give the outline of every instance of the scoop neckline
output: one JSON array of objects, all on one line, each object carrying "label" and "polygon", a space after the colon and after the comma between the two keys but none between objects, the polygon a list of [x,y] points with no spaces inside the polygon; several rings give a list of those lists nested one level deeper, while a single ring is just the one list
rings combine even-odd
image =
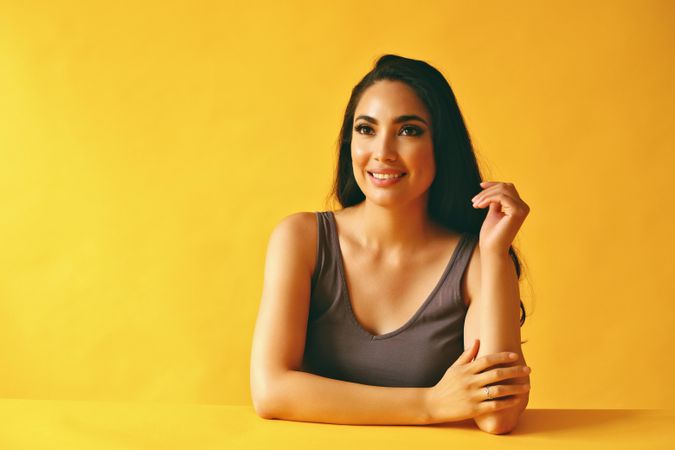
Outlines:
[{"label": "scoop neckline", "polygon": [[365,329],[355,316],[352,306],[351,299],[347,286],[342,252],[337,231],[337,225],[333,211],[328,211],[330,220],[331,229],[331,238],[337,251],[338,269],[344,294],[342,298],[345,302],[351,320],[362,333],[371,340],[380,340],[393,337],[401,333],[413,325],[426,308],[431,302],[447,277],[455,261],[458,257],[459,251],[462,246],[467,234],[466,232],[461,232],[460,237],[446,266],[435,286],[412,316],[402,325],[396,329],[386,333],[376,335]]}]

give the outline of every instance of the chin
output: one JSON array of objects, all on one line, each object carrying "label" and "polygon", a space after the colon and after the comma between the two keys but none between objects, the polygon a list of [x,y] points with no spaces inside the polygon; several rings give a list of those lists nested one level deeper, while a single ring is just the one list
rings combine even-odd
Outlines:
[{"label": "chin", "polygon": [[365,193],[366,200],[373,204],[383,207],[396,207],[406,203],[410,200],[399,195],[393,195],[386,193],[383,194],[381,193],[374,194],[370,193]]}]

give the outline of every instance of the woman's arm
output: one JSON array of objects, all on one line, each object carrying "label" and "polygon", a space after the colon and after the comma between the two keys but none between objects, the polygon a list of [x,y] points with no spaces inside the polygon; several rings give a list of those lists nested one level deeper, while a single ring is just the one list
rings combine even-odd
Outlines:
[{"label": "woman's arm", "polygon": [[[504,351],[513,351],[521,356],[515,362],[496,366],[505,367],[527,365],[521,349],[520,339],[519,304],[520,300],[517,275],[513,261],[509,255],[496,255],[485,252],[482,255],[477,245],[467,272],[467,287],[471,295],[471,300],[465,321],[464,342],[469,343],[476,339],[480,339],[480,346],[477,358],[486,354]],[[529,393],[514,395],[522,400],[515,406],[475,417],[474,420],[481,430],[496,434],[507,433],[514,429],[522,412],[526,408],[529,398]],[[494,384],[530,384],[530,375],[501,381]]]},{"label": "woman's arm", "polygon": [[[469,282],[470,288],[474,293],[465,322],[465,342],[471,342],[476,338],[480,339],[480,348],[477,356],[500,351],[510,351],[521,355],[521,359],[503,366],[526,365],[521,348],[520,322],[519,320],[520,306],[519,284],[514,262],[508,251],[517,233],[530,211],[529,207],[520,197],[513,183],[486,181],[479,184],[484,189],[471,200],[476,208],[490,208],[481,228],[479,244],[472,262],[477,262],[478,269],[472,271],[473,275]],[[481,429],[497,434],[506,433],[514,429],[529,400],[529,391],[525,394],[514,395],[520,400],[516,406],[475,417],[474,420]],[[496,384],[515,384],[530,383],[529,376],[518,379],[506,380]]]},{"label": "woman's arm", "polygon": [[337,380],[299,371],[287,371],[274,375],[273,387],[266,399],[256,408],[257,414],[266,419],[280,419],[341,424],[408,424],[419,425],[428,424],[430,418],[425,404],[427,388],[388,387],[374,386]]}]

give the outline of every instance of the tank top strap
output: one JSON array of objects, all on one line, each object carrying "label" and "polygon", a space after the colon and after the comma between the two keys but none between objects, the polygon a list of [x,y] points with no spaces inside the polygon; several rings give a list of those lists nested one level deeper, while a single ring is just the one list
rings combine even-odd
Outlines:
[{"label": "tank top strap", "polygon": [[314,211],[317,221],[317,235],[315,261],[315,265],[311,280],[312,287],[315,285],[320,274],[325,271],[327,265],[331,265],[332,256],[334,252],[332,240],[331,225],[326,211]]},{"label": "tank top strap", "polygon": [[456,257],[450,272],[446,281],[450,288],[454,299],[461,299],[461,281],[469,263],[475,247],[478,242],[478,235],[470,232],[463,232],[462,237],[459,242]]},{"label": "tank top strap", "polygon": [[314,211],[317,222],[316,251],[315,267],[311,279],[311,298],[309,316],[310,323],[324,316],[329,320],[336,320],[333,314],[338,313],[336,309],[340,304],[341,297],[344,295],[343,286],[338,265],[339,261],[337,243],[330,218],[331,211]]}]

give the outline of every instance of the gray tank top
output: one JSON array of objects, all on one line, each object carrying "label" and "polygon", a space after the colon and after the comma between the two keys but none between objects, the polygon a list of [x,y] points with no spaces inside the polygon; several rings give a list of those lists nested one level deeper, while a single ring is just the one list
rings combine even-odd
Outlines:
[{"label": "gray tank top", "polygon": [[371,385],[395,387],[429,387],[435,385],[464,350],[463,331],[467,308],[461,296],[461,280],[478,239],[477,235],[462,232],[460,240],[439,281],[427,298],[411,318],[399,328],[381,335],[373,335],[359,324],[352,310],[344,274],[344,269],[334,214],[330,211],[315,212],[318,222],[318,235],[316,265],[311,280],[311,295],[305,347],[302,366],[303,371],[331,378]]}]

